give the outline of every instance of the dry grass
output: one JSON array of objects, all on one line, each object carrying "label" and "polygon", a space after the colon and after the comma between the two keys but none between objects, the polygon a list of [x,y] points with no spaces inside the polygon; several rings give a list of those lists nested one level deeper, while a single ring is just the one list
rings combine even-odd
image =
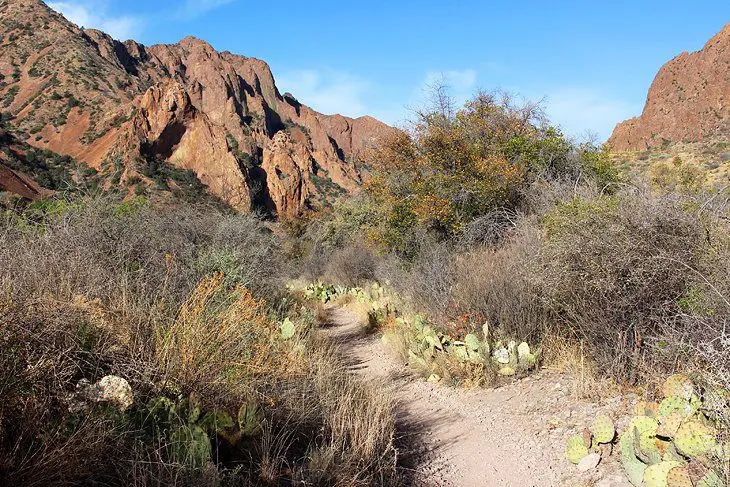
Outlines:
[{"label": "dry grass", "polygon": [[580,341],[575,342],[553,334],[549,334],[542,339],[543,362],[548,369],[557,371],[565,374],[571,379],[571,393],[575,398],[594,400],[615,396],[625,390],[614,380],[603,376],[597,369],[596,363],[588,355],[586,344]]},{"label": "dry grass", "polygon": [[[274,238],[252,219],[222,214],[212,209],[160,210],[145,205],[131,209],[125,204],[106,200],[65,205],[56,212],[6,218],[0,231],[0,393],[0,485],[75,485],[86,482],[107,485],[276,485],[284,481],[338,485],[380,485],[395,482],[394,418],[389,398],[351,376],[327,346],[307,334],[314,314],[295,312],[283,296]],[[194,405],[217,420],[227,413],[234,419],[241,404],[259,404],[263,423],[260,434],[241,436],[236,427],[222,432],[205,426],[214,455],[203,465],[178,461],[194,456],[175,454],[180,444],[174,432],[194,428],[188,413]],[[71,413],[68,400],[82,377],[94,382],[108,373],[125,377],[132,386],[135,402],[124,414],[102,405]],[[296,322],[299,333],[293,340],[282,340],[274,320],[285,312]],[[171,402],[170,421],[158,419],[149,402],[164,397]]]},{"label": "dry grass", "polygon": [[394,445],[395,425],[392,414],[393,401],[389,394],[384,394],[383,389],[375,384],[364,385],[342,370],[330,356],[317,361],[315,368],[315,389],[318,396],[318,406],[326,428],[324,444],[313,451],[310,467],[314,482],[323,485],[383,485],[395,481],[396,473],[393,459],[397,453]]},{"label": "dry grass", "polygon": [[522,220],[517,230],[507,238],[503,245],[495,249],[488,247],[474,249],[456,256],[454,264],[454,283],[451,294],[456,310],[473,314],[477,324],[489,323],[491,329],[498,330],[508,336],[518,338],[533,343],[542,338],[550,320],[540,301],[539,291],[531,278],[531,271],[536,252],[541,244],[541,231],[534,221]]},{"label": "dry grass", "polygon": [[[223,288],[224,276],[218,273],[202,281],[181,308],[175,321],[169,325],[157,328],[155,336],[157,363],[165,378],[181,385],[183,389],[200,391],[224,385],[230,395],[241,395],[249,381],[261,375],[273,375],[283,378],[289,371],[301,369],[301,360],[273,339],[278,330],[265,313],[264,302],[256,300],[246,288],[239,286],[228,292]],[[235,390],[238,384],[243,391]]]}]

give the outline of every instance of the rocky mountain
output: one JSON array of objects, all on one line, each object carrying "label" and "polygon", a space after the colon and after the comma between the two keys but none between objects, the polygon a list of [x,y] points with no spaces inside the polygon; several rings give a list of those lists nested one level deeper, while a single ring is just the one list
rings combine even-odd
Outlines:
[{"label": "rocky mountain", "polygon": [[281,216],[293,216],[310,207],[316,207],[334,195],[355,189],[361,182],[360,156],[375,139],[393,129],[370,117],[353,119],[337,115],[324,115],[298,102],[292,94],[280,95],[268,65],[260,60],[217,51],[204,41],[189,37],[174,45],[145,46],[133,41],[120,42],[99,31],[79,28],[38,0],[0,0],[0,106],[8,129],[30,146],[73,158],[97,171],[108,183],[141,193],[148,186],[172,188],[186,183],[187,178],[170,178],[170,169],[192,173],[216,196],[239,210],[262,210]]},{"label": "rocky mountain", "polygon": [[618,124],[608,142],[613,149],[621,151],[642,150],[675,142],[695,142],[714,137],[730,135],[730,23],[699,51],[691,53],[682,53],[662,67],[651,86],[642,115]]}]

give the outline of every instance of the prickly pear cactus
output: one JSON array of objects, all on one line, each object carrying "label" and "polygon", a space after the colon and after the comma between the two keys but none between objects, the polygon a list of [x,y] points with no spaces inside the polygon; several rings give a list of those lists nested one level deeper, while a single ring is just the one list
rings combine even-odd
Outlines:
[{"label": "prickly pear cactus", "polygon": [[680,453],[688,457],[696,457],[705,455],[717,446],[716,431],[711,427],[696,421],[689,421],[682,424],[679,428],[674,438],[674,443]]},{"label": "prickly pear cactus", "polygon": [[651,436],[655,436],[659,425],[658,421],[656,419],[645,416],[637,416],[631,419],[628,430],[634,433],[634,429],[638,430],[638,436],[646,435]]},{"label": "prickly pear cactus", "polygon": [[633,433],[628,431],[622,435],[619,443],[622,466],[629,480],[633,485],[638,487],[642,484],[645,471],[648,466],[637,457],[634,447],[634,440]]},{"label": "prickly pear cactus", "polygon": [[693,409],[689,402],[683,398],[678,396],[671,396],[663,400],[660,404],[658,412],[659,416],[667,416],[673,413],[680,413],[686,417],[690,416],[693,412]]},{"label": "prickly pear cactus", "polygon": [[517,343],[514,341],[510,341],[508,344],[508,351],[509,363],[510,367],[514,368],[518,365],[519,361],[519,357],[517,349]]},{"label": "prickly pear cactus", "polygon": [[663,455],[662,458],[663,461],[677,461],[681,462],[686,460],[677,450],[673,443],[668,446]]},{"label": "prickly pear cactus", "polygon": [[171,432],[169,444],[168,446],[171,458],[175,462],[195,468],[203,468],[211,458],[212,448],[210,440],[207,434],[202,427],[195,425],[182,425]]},{"label": "prickly pear cactus", "polygon": [[725,483],[716,472],[709,470],[695,482],[695,487],[725,487]]},{"label": "prickly pear cactus", "polygon": [[634,412],[638,415],[632,418],[628,429],[620,438],[622,464],[632,484],[636,486],[703,487],[724,487],[718,474],[707,467],[707,458],[717,454],[718,445],[717,432],[713,427],[703,400],[695,394],[697,390],[686,376],[674,375],[667,380],[664,386],[665,399],[660,404],[643,402],[638,404]]},{"label": "prickly pear cactus", "polygon": [[476,335],[472,334],[467,334],[464,341],[469,351],[473,352],[477,352],[481,349],[482,344]]},{"label": "prickly pear cactus", "polygon": [[462,345],[456,345],[451,348],[451,351],[456,358],[461,362],[469,361],[470,357],[469,355],[469,351],[466,346]]},{"label": "prickly pear cactus", "polygon": [[435,330],[428,326],[423,328],[423,334],[424,338],[429,345],[434,348],[441,350],[443,350],[444,346],[441,340]]},{"label": "prickly pear cactus", "polygon": [[684,466],[678,466],[669,470],[667,477],[667,481],[666,485],[669,487],[693,487],[693,484],[688,468]]},{"label": "prickly pear cactus", "polygon": [[261,432],[263,424],[263,414],[259,405],[254,402],[247,402],[242,405],[238,412],[238,423],[242,436],[256,436]]},{"label": "prickly pear cactus", "polygon": [[661,462],[657,464],[649,466],[644,473],[644,477],[643,477],[646,487],[667,487],[667,480],[669,472],[676,467],[681,467],[683,464],[679,462]]},{"label": "prickly pear cactus", "polygon": [[589,454],[588,446],[586,446],[584,438],[582,435],[574,435],[568,439],[566,446],[565,453],[566,458],[572,463],[577,465],[585,457]]},{"label": "prickly pear cactus", "polygon": [[659,417],[660,425],[657,431],[657,436],[670,439],[674,438],[679,428],[686,417],[683,412],[674,412],[668,415]]},{"label": "prickly pear cactus", "polygon": [[530,369],[534,367],[537,361],[537,358],[535,354],[531,352],[530,346],[526,342],[522,342],[517,346],[518,357],[518,361],[521,368],[526,369]]},{"label": "prickly pear cactus", "polygon": [[294,335],[296,331],[296,328],[289,318],[285,318],[280,327],[281,337],[285,340],[291,339]]},{"label": "prickly pear cactus", "polygon": [[603,444],[612,442],[615,436],[615,427],[613,422],[608,416],[597,416],[590,430],[596,444]]},{"label": "prickly pear cactus", "polygon": [[516,370],[512,367],[508,365],[504,365],[498,369],[498,375],[507,377],[509,376],[513,376],[516,374]]},{"label": "prickly pear cactus", "polygon": [[420,332],[424,330],[426,320],[421,316],[416,314],[413,318],[413,325],[416,330]]},{"label": "prickly pear cactus", "polygon": [[687,401],[689,401],[694,393],[694,386],[691,380],[686,376],[682,374],[676,374],[671,376],[665,381],[663,389],[664,395],[665,398],[674,397],[679,397]]},{"label": "prickly pear cactus", "polygon": [[648,430],[641,432],[636,427],[634,430],[634,447],[637,457],[645,463],[649,465],[653,465],[662,462],[662,455],[659,449],[659,445],[655,434]]},{"label": "prickly pear cactus", "polygon": [[659,404],[655,402],[651,402],[641,401],[635,407],[633,413],[634,416],[645,416],[649,417],[654,418],[658,416]]}]

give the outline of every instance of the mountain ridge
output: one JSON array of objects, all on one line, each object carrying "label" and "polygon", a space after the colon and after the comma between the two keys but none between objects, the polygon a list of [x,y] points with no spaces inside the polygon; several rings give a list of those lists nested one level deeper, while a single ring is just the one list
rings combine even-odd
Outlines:
[{"label": "mountain ridge", "polygon": [[326,115],[299,103],[292,94],[280,94],[269,66],[263,60],[215,50],[209,43],[189,35],[178,43],[147,46],[132,40],[121,42],[96,29],[80,29],[38,0],[12,0],[1,3],[0,50],[0,109],[9,111],[13,129],[27,136],[29,145],[74,157],[129,188],[156,176],[149,167],[161,162],[194,172],[213,194],[239,210],[262,211],[281,216],[295,216],[310,208],[325,205],[334,195],[358,189],[361,181],[360,157],[376,139],[393,129],[369,116],[351,118],[338,115]]}]

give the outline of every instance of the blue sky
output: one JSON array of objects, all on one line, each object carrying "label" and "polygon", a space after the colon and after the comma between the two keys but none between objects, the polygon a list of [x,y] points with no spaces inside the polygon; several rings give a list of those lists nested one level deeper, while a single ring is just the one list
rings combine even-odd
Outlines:
[{"label": "blue sky", "polygon": [[291,91],[301,102],[326,113],[337,112],[352,116],[370,114],[394,125],[410,117],[410,109],[423,103],[426,84],[444,78],[459,103],[478,89],[506,89],[532,100],[543,100],[551,119],[571,135],[580,137],[591,131],[605,140],[617,122],[640,113],[650,84],[660,66],[680,52],[699,49],[730,20],[729,0],[688,1],[616,0],[609,2],[524,0],[520,2],[483,0],[445,1],[424,0],[351,2],[334,1],[168,0],[61,0],[48,3],[79,25],[100,28],[121,39],[133,38],[146,44],[175,42],[189,34],[210,42],[216,48],[268,61],[282,92]]}]

